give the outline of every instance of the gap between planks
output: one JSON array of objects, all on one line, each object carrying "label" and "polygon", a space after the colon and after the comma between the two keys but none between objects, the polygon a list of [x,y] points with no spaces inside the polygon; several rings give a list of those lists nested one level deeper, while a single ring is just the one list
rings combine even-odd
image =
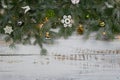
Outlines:
[{"label": "gap between planks", "polygon": [[[0,54],[0,56],[43,56],[43,55],[37,54]],[[110,53],[112,54],[69,54],[72,55],[117,55],[119,54],[114,54]],[[52,56],[62,56],[62,54],[56,54],[58,55],[53,54]],[[45,56],[51,56],[49,55],[44,55]],[[63,53],[63,55],[64,55],[64,54]]]}]

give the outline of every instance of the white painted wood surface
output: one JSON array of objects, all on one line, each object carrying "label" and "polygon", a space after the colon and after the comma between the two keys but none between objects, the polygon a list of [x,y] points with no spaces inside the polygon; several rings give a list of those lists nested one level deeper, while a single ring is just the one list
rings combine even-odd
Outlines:
[{"label": "white painted wood surface", "polygon": [[[40,56],[39,53],[40,50],[38,46],[25,45],[18,44],[16,47],[16,49],[11,49],[4,43],[5,44],[0,43],[0,54],[4,54],[0,56],[0,80],[120,80],[120,53],[102,53],[94,53],[89,51],[84,52],[86,51],[79,52],[82,50],[120,50],[120,42],[119,40],[111,41],[112,42],[97,41],[93,39],[87,40],[86,41],[81,38],[83,37],[79,37],[74,35],[73,36],[66,40],[62,39],[56,40],[56,43],[53,45],[43,45],[48,49],[48,53],[49,52],[47,56]],[[12,55],[7,55],[10,54]]]}]

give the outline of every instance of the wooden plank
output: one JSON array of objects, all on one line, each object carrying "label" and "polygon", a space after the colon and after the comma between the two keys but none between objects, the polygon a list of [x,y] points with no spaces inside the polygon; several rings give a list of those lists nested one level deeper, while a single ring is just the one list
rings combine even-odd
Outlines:
[{"label": "wooden plank", "polygon": [[40,54],[0,54],[0,56],[40,56]]},{"label": "wooden plank", "polygon": [[37,80],[46,80],[44,79],[51,80],[71,80],[89,80],[87,79],[94,80],[118,80],[120,79],[119,74],[120,76],[120,55],[86,55],[90,58],[86,58],[82,60],[68,60],[56,59],[55,57],[51,56],[0,56],[0,80]]},{"label": "wooden plank", "polygon": [[[48,49],[49,53],[48,56],[40,56],[39,52],[36,52],[36,50],[40,51],[39,49],[35,49],[39,47],[35,47],[27,48],[30,46],[23,47],[22,45],[22,49],[21,49],[21,45],[17,52],[17,50],[10,50],[4,46],[8,46],[9,45],[3,45],[7,43],[1,42],[0,44],[5,47],[3,48],[5,49],[1,49],[0,58],[0,80],[120,80],[120,64],[119,43],[118,45],[119,42],[112,43],[108,43],[104,44],[97,42],[99,43],[94,44],[91,42],[95,42],[96,41],[91,41],[83,44],[79,41],[77,41],[81,39],[76,40],[76,37],[75,39],[69,38],[72,40],[60,40],[61,44],[55,46],[54,45],[52,49],[50,45],[49,44]],[[87,48],[86,47],[82,50],[81,48],[83,48],[83,45],[89,46],[91,49],[87,51],[85,51],[83,50]],[[77,46],[75,45],[74,44],[72,48],[67,42],[69,43],[74,42],[77,44],[81,44]],[[98,46],[97,50],[96,48],[92,49],[94,46],[95,46],[95,47]],[[26,50],[31,50],[26,53],[25,54]],[[66,54],[62,54],[61,52],[65,52],[63,53],[67,52]],[[99,48],[100,48],[103,47],[100,52]],[[95,49],[98,51],[94,52],[96,51],[91,51]],[[104,50],[108,50],[108,52],[104,52]],[[67,44],[65,44],[61,42],[65,42]],[[114,44],[114,48],[110,48],[113,47],[113,43]],[[111,49],[114,51],[109,51]],[[88,44],[88,43],[92,43],[89,45]],[[23,53],[21,50],[24,50]],[[105,48],[109,48],[107,49],[103,49]],[[66,52],[62,51],[62,50],[66,50],[64,51]],[[4,51],[7,50],[7,52]],[[116,51],[117,49],[118,51],[118,52]],[[117,43],[117,47],[116,45]],[[92,44],[92,48],[91,46]],[[55,51],[56,49],[56,53]]]}]

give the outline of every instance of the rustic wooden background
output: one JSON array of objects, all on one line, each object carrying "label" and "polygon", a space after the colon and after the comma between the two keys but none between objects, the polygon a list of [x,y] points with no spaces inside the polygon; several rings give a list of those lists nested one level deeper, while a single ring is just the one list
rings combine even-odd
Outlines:
[{"label": "rustic wooden background", "polygon": [[[120,52],[102,53],[103,54],[94,52],[90,53],[91,52],[87,49],[94,50],[118,50],[120,49],[119,40],[110,42],[102,42],[93,40],[89,40],[85,42],[77,38],[71,38],[67,40],[60,39],[56,45],[43,45],[48,47],[48,50],[49,52],[47,56],[40,56],[39,52],[39,48],[38,46],[24,45],[19,44],[16,49],[10,49],[8,46],[8,42],[7,45],[4,41],[0,41],[0,80],[120,80]],[[86,51],[85,53],[86,48],[88,51],[89,52]],[[84,49],[83,50],[83,51],[80,50]]]}]

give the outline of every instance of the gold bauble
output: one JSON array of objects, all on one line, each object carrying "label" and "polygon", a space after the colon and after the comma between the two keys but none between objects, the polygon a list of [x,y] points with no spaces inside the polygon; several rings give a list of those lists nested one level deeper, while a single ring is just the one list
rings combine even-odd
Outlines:
[{"label": "gold bauble", "polygon": [[45,16],[44,22],[42,23],[44,23],[48,22],[48,18],[46,17]]},{"label": "gold bauble", "polygon": [[48,32],[46,32],[45,37],[48,39],[50,39],[50,33]]},{"label": "gold bauble", "polygon": [[45,24],[41,23],[37,23],[39,24],[36,24],[35,28],[36,26],[36,29],[40,29],[44,27],[42,26]]},{"label": "gold bauble", "polygon": [[86,18],[90,18],[90,15],[88,14],[87,13]]},{"label": "gold bauble", "polygon": [[106,32],[102,32],[103,35],[106,35]]},{"label": "gold bauble", "polygon": [[100,21],[99,24],[102,28],[103,27],[105,26],[105,22],[104,21]]},{"label": "gold bauble", "polygon": [[77,29],[77,33],[79,34],[83,34],[84,30],[83,26],[84,25],[80,24]]},{"label": "gold bauble", "polygon": [[41,24],[38,24],[39,29],[40,28],[44,27],[43,26],[42,22]]}]

